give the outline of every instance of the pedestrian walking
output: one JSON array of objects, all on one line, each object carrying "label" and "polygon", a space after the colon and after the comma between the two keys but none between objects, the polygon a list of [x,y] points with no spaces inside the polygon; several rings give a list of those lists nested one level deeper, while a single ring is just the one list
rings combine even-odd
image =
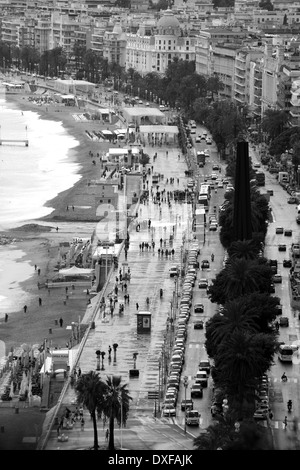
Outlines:
[{"label": "pedestrian walking", "polygon": [[105,435],[105,440],[108,441],[109,437],[109,429],[107,429]]},{"label": "pedestrian walking", "polygon": [[287,421],[287,417],[286,415],[283,422],[284,426],[284,429],[288,428],[287,427],[288,422]]},{"label": "pedestrian walking", "polygon": [[81,419],[81,430],[84,431],[84,427],[85,421],[83,417]]},{"label": "pedestrian walking", "polygon": [[42,300],[39,296],[38,302],[39,300],[39,306],[42,306]]},{"label": "pedestrian walking", "polygon": [[57,226],[56,228],[56,232],[58,232],[59,228]]},{"label": "pedestrian walking", "polygon": [[61,317],[59,320],[60,327],[64,326],[63,325],[63,320]]},{"label": "pedestrian walking", "polygon": [[273,414],[271,410],[269,410],[269,417],[272,421],[273,415]]},{"label": "pedestrian walking", "polygon": [[140,304],[136,303],[136,308],[137,312],[139,309],[139,305]]},{"label": "pedestrian walking", "polygon": [[108,356],[109,354],[108,359],[111,359],[111,355],[112,349],[110,345],[109,344],[108,351]]},{"label": "pedestrian walking", "polygon": [[27,311],[27,305],[24,305],[23,309],[25,314]]},{"label": "pedestrian walking", "polygon": [[38,273],[39,276],[41,271],[39,267],[37,271]]},{"label": "pedestrian walking", "polygon": [[74,212],[74,205],[72,205],[72,209]]},{"label": "pedestrian walking", "polygon": [[78,371],[78,379],[80,377],[82,372],[81,373],[81,369],[79,366]]},{"label": "pedestrian walking", "polygon": [[8,320],[8,315],[6,312],[5,317],[5,324]]},{"label": "pedestrian walking", "polygon": [[37,265],[35,263],[34,269],[35,267],[35,272],[37,269]]}]

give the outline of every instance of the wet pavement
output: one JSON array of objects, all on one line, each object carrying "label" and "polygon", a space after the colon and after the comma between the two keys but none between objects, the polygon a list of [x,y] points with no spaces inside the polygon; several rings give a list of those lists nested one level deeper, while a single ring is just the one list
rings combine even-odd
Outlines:
[{"label": "wet pavement", "polygon": [[[191,204],[173,202],[170,208],[166,202],[161,202],[161,208],[149,195],[149,201],[138,208],[138,217],[129,229],[130,244],[126,261],[123,249],[119,258],[119,267],[112,275],[105,291],[105,298],[108,306],[107,294],[114,293],[119,269],[123,269],[123,263],[129,263],[131,277],[127,284],[127,292],[118,281],[118,299],[112,316],[107,309],[98,308],[95,320],[95,329],[91,329],[77,364],[81,369],[82,373],[86,373],[97,368],[96,350],[100,349],[106,353],[102,366],[101,362],[99,374],[104,381],[107,376],[116,375],[121,376],[123,382],[128,384],[129,393],[132,398],[129,421],[134,418],[145,428],[145,423],[151,427],[154,413],[154,400],[148,398],[148,392],[158,391],[159,377],[165,373],[163,359],[168,357],[170,350],[170,331],[167,326],[169,317],[171,317],[171,302],[174,302],[176,286],[174,278],[170,278],[169,268],[174,265],[180,266],[182,262],[182,252],[183,238],[187,241],[190,237]],[[160,190],[171,191],[185,188],[188,180],[184,175],[186,164],[183,157],[178,160],[178,149],[167,148],[169,156],[166,156],[166,147],[157,150],[157,160],[153,162],[154,149],[145,147],[144,151],[150,155],[153,172],[163,173],[164,177],[158,184]],[[151,334],[137,333],[137,311],[151,311]],[[75,391],[69,386],[62,400],[62,409],[58,415],[62,414],[65,406],[75,403]],[[65,431],[70,437],[68,448],[72,441],[72,448],[79,448],[83,434],[74,430]],[[52,430],[44,449],[58,449],[56,429]],[[183,449],[192,449],[192,436],[182,434]],[[139,371],[139,377],[129,377],[129,370],[134,369],[133,353],[137,353],[136,367]],[[163,426],[173,427],[178,425],[175,419],[169,418],[158,422]],[[164,251],[174,248],[174,256],[157,255],[160,244]],[[110,361],[108,357],[108,347],[118,343],[116,355],[112,352]],[[152,241],[156,242],[154,248],[141,250],[140,244],[148,242],[151,246]],[[129,304],[124,302],[124,293],[129,294]],[[120,303],[124,304],[124,312],[119,314]],[[124,440],[131,426],[127,425]],[[148,176],[149,188],[151,187],[151,176]],[[160,298],[160,288],[162,288],[164,297]],[[174,183],[170,184],[170,177],[174,177]],[[92,302],[99,304],[96,296]],[[139,222],[140,231],[135,230]],[[150,305],[145,302],[148,296]],[[148,219],[152,221],[149,229]],[[174,448],[180,448],[178,442]],[[140,304],[138,310],[136,304]]]}]

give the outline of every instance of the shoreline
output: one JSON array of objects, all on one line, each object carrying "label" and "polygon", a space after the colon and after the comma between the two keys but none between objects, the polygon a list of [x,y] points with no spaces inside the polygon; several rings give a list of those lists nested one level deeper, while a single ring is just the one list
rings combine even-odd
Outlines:
[{"label": "shoreline", "polygon": [[[80,178],[74,185],[56,195],[53,199],[46,202],[44,206],[53,208],[50,214],[36,220],[21,223],[14,227],[0,232],[0,239],[6,241],[1,245],[8,247],[11,243],[26,254],[16,263],[21,265],[25,261],[32,265],[32,275],[27,279],[17,284],[30,298],[27,303],[28,309],[25,315],[23,308],[9,313],[7,322],[0,318],[0,340],[5,341],[6,356],[12,348],[19,347],[22,343],[35,344],[41,344],[45,338],[49,339],[53,347],[65,347],[70,337],[70,331],[65,328],[73,321],[77,322],[79,317],[83,318],[86,311],[88,298],[84,290],[79,288],[66,302],[65,290],[59,288],[54,291],[49,291],[45,288],[38,288],[37,282],[43,284],[52,275],[57,259],[60,242],[71,241],[72,236],[86,236],[91,237],[93,233],[85,234],[84,224],[98,221],[93,207],[88,211],[81,208],[88,206],[85,190],[88,180],[95,177],[95,167],[89,154],[90,150],[94,155],[105,153],[112,144],[92,141],[86,137],[85,129],[100,127],[100,122],[95,121],[77,122],[71,115],[80,112],[77,107],[66,107],[58,108],[53,105],[38,106],[28,101],[29,93],[20,94],[6,95],[7,104],[23,111],[32,111],[37,113],[41,119],[54,120],[60,122],[66,132],[78,141],[78,145],[68,151],[68,158],[78,165]],[[55,228],[59,221],[66,223],[71,222],[81,222],[82,233],[67,234],[62,232],[56,232]],[[60,316],[65,321],[62,329],[56,323]],[[35,264],[42,271],[39,277],[34,268]],[[67,206],[74,206],[74,210],[66,210]],[[97,160],[96,167],[100,172],[100,166]],[[42,300],[42,307],[38,301],[40,296]],[[47,224],[40,226],[39,221]]]}]

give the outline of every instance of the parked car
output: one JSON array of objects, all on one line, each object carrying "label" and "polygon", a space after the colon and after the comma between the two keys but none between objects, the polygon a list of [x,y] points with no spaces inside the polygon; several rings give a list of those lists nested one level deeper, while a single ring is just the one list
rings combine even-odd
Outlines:
[{"label": "parked car", "polygon": [[268,410],[264,409],[257,409],[254,413],[253,418],[256,420],[266,420],[268,415]]},{"label": "parked car", "polygon": [[204,305],[200,303],[198,303],[194,305],[194,312],[197,313],[203,313],[204,311]]},{"label": "parked car", "polygon": [[282,227],[277,227],[276,230],[276,234],[283,234],[284,232],[284,228]]},{"label": "parked car", "polygon": [[286,236],[292,236],[292,230],[290,229],[285,229],[284,234]]},{"label": "parked car", "polygon": [[270,286],[270,292],[271,294],[276,292],[274,283],[271,283]]},{"label": "parked car", "polygon": [[163,416],[165,417],[176,416],[176,408],[170,404],[167,404],[163,409]]},{"label": "parked car", "polygon": [[298,204],[299,200],[298,202],[298,199],[295,197],[292,196],[288,198],[287,202],[290,204]]},{"label": "parked car", "polygon": [[300,224],[300,216],[299,214],[296,218],[297,225],[298,224]]}]

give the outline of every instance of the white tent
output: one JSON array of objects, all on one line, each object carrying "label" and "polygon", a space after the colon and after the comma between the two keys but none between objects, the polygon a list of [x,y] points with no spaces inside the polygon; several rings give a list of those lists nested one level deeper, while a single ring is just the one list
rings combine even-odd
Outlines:
[{"label": "white tent", "polygon": [[79,268],[75,266],[73,266],[73,267],[60,270],[59,269],[59,274],[61,274],[67,276],[82,276],[91,275],[94,273],[94,269],[83,268]]}]

